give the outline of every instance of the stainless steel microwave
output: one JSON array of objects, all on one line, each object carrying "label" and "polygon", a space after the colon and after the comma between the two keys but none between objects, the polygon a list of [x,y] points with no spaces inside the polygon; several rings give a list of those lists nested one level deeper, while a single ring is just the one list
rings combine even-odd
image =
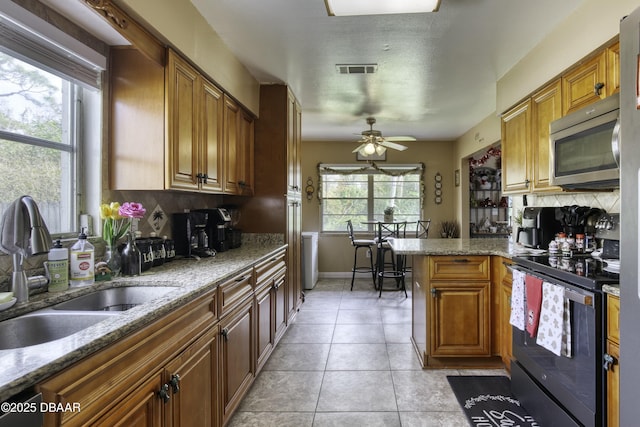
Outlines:
[{"label": "stainless steel microwave", "polygon": [[550,178],[551,184],[570,189],[588,189],[619,188],[619,144],[620,140],[619,107],[619,95],[615,94],[550,123]]}]

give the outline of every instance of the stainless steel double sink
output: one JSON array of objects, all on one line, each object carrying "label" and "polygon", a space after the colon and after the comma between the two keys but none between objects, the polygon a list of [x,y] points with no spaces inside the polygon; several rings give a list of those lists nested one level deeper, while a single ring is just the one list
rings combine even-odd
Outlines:
[{"label": "stainless steel double sink", "polygon": [[132,286],[103,289],[80,296],[53,306],[0,322],[0,350],[15,349],[54,341],[71,335],[138,305],[150,302],[178,288],[169,286]]}]

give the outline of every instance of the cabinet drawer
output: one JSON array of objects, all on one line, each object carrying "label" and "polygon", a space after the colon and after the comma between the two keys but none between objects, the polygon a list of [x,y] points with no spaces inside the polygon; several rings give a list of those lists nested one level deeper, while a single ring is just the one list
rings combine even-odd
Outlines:
[{"label": "cabinet drawer", "polygon": [[618,297],[611,295],[607,295],[607,338],[613,341],[618,344],[620,344],[619,329],[620,301]]},{"label": "cabinet drawer", "polygon": [[218,294],[219,308],[218,313],[221,318],[238,306],[244,300],[252,295],[253,289],[252,277],[253,271],[251,270],[246,270],[227,281],[219,285],[218,290]]},{"label": "cabinet drawer", "polygon": [[431,280],[490,280],[490,256],[431,256],[429,259],[429,276]]},{"label": "cabinet drawer", "polygon": [[267,260],[257,264],[254,268],[256,276],[256,288],[265,281],[271,280],[282,273],[286,269],[285,258],[286,251],[282,251],[277,253]]}]

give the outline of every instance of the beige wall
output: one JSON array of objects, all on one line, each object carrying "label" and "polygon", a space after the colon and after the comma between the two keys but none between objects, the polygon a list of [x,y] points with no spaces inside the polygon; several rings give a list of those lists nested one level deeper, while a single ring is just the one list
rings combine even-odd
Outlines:
[{"label": "beige wall", "polygon": [[[419,141],[406,143],[408,149],[402,152],[387,150],[387,161],[378,163],[417,163],[421,162],[425,164],[425,192],[424,217],[433,219],[430,237],[437,238],[440,221],[454,219],[454,186],[453,165],[454,143],[450,141],[430,142]],[[317,186],[318,182],[317,167],[318,163],[356,163],[356,155],[350,152],[358,145],[353,141],[302,141],[302,182],[304,190],[308,178],[312,179],[315,190],[312,201],[303,196],[302,217],[302,231],[320,231],[320,207],[317,197]],[[353,261],[353,250],[348,239],[345,225],[344,233],[325,233],[319,235],[319,271],[323,273],[350,272]],[[443,177],[443,202],[436,206],[433,195],[434,176],[439,171]]]},{"label": "beige wall", "polygon": [[[619,33],[619,20],[640,5],[637,0],[618,0],[604,4],[599,0],[586,0],[581,6],[509,71],[497,81],[496,111],[456,140],[455,151],[456,166],[464,169],[468,166],[462,161],[472,154],[500,140],[500,114],[557,76],[587,55],[612,39]],[[530,196],[528,200],[530,205],[559,206],[577,204],[603,208],[609,212],[619,212],[619,191],[609,193],[562,194],[546,196]],[[463,224],[468,223],[468,186],[461,186],[456,189],[454,210],[457,218]],[[522,208],[522,197],[517,196],[513,198],[514,212]]]},{"label": "beige wall", "polygon": [[224,44],[222,40],[208,24],[189,0],[120,0],[116,2],[146,27],[153,30],[156,35],[175,48],[192,61],[228,93],[237,100],[246,108],[257,116],[259,111],[259,84]]}]

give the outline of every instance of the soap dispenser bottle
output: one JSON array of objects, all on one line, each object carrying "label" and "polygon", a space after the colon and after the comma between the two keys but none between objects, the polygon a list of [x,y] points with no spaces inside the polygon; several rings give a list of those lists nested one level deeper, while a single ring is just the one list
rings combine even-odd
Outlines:
[{"label": "soap dispenser bottle", "polygon": [[87,240],[87,236],[83,228],[76,243],[70,248],[70,276],[71,286],[74,287],[90,285],[94,283],[95,276],[94,263],[94,246]]},{"label": "soap dispenser bottle", "polygon": [[64,291],[69,288],[69,253],[68,249],[62,246],[60,239],[57,239],[53,246],[48,253],[48,262],[47,264],[50,280],[48,288],[49,292],[59,292]]}]

